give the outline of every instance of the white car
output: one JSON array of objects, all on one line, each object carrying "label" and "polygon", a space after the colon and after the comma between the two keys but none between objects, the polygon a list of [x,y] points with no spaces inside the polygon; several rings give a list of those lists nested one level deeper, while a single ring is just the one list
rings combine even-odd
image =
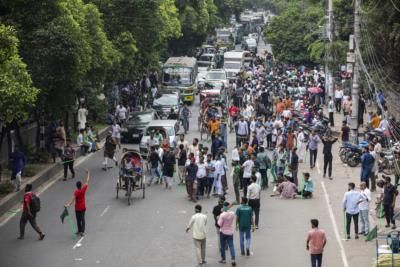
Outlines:
[{"label": "white car", "polygon": [[203,87],[206,79],[206,76],[208,72],[208,68],[206,67],[198,67],[198,73],[195,80],[195,84],[197,89],[198,90]]},{"label": "white car", "polygon": [[219,81],[223,82],[225,88],[227,88],[229,84],[229,82],[227,76],[227,75],[224,69],[213,69],[208,72],[205,79],[206,83],[208,81]]}]

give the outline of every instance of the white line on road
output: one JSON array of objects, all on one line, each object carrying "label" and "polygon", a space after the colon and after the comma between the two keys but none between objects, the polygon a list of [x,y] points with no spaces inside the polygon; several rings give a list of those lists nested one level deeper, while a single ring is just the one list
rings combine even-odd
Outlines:
[{"label": "white line on road", "polygon": [[110,206],[107,206],[100,215],[100,217],[103,217],[105,213],[109,210]]},{"label": "white line on road", "polygon": [[330,202],[329,196],[326,189],[324,181],[321,181],[321,185],[324,192],[324,194],[327,206],[328,206],[328,210],[331,221],[335,235],[337,241],[339,246],[344,267],[349,267],[346,254],[342,243],[341,240],[337,225]]},{"label": "white line on road", "polygon": [[81,237],[78,241],[73,247],[73,249],[77,249],[75,248],[80,247],[82,246],[81,242],[83,241],[84,237]]}]

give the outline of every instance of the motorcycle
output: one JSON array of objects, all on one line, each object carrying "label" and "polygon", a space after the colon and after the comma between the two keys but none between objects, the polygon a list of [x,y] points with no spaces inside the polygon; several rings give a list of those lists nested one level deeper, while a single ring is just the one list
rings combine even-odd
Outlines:
[{"label": "motorcycle", "polygon": [[[349,165],[349,166],[354,167],[358,165],[361,161],[362,149],[363,147],[368,146],[368,142],[364,141],[363,141],[356,145],[348,142],[344,143],[342,147],[340,147],[339,154],[339,156],[342,162]],[[351,161],[350,163],[348,162]]]}]

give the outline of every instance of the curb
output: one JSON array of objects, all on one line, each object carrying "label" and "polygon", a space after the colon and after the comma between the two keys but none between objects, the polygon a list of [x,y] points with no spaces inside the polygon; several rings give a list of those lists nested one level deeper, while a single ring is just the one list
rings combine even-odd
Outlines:
[{"label": "curb", "polygon": [[[33,188],[38,188],[52,178],[58,173],[63,170],[63,165],[55,163],[50,166],[46,167],[33,177],[25,181],[21,186],[23,189],[25,183],[29,183],[33,185]],[[22,189],[20,191],[11,193],[4,197],[0,202],[0,217],[2,216],[19,203],[21,203],[23,198],[24,193]],[[101,141],[106,137],[107,133],[110,129],[110,126],[109,126],[99,131],[98,136]],[[76,159],[82,156],[79,147],[75,148],[76,155]]]}]

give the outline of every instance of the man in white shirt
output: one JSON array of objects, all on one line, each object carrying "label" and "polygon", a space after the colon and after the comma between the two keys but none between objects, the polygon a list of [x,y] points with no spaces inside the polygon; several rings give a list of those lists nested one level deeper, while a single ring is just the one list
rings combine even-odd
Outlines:
[{"label": "man in white shirt", "polygon": [[361,182],[360,187],[360,192],[361,196],[359,202],[359,210],[361,225],[361,232],[358,234],[363,234],[364,236],[368,235],[369,231],[369,207],[371,200],[371,194],[370,190],[366,187],[366,183],[365,182]]},{"label": "man in white shirt", "polygon": [[112,126],[112,136],[115,140],[119,147],[120,149],[121,147],[121,142],[120,144],[121,134],[120,136],[121,132],[121,127],[117,123],[115,119]]},{"label": "man in white shirt", "polygon": [[199,163],[197,164],[198,168],[196,176],[198,185],[197,195],[199,198],[199,196],[203,197],[204,196],[204,192],[207,182],[207,166],[204,162],[204,159],[202,155],[199,159]]},{"label": "man in white shirt", "polygon": [[335,126],[334,125],[334,103],[331,96],[329,96],[328,108],[329,118],[329,122],[331,127]]},{"label": "man in white shirt", "polygon": [[255,219],[255,228],[258,229],[259,218],[260,206],[260,200],[261,186],[255,182],[257,180],[256,176],[252,176],[251,181],[253,182],[248,186],[247,191],[248,205],[251,207],[254,213]]},{"label": "man in white shirt", "polygon": [[236,123],[237,127],[237,146],[240,146],[243,141],[244,143],[247,139],[248,140],[249,133],[249,129],[248,124],[244,119],[242,116],[239,121]]},{"label": "man in white shirt", "polygon": [[206,233],[207,217],[206,215],[201,213],[202,207],[201,205],[196,205],[195,208],[195,213],[191,218],[186,229],[186,233],[187,232],[192,228],[193,238],[196,250],[196,256],[198,264],[198,266],[202,266],[206,263],[205,259],[206,249]]},{"label": "man in white shirt", "polygon": [[222,177],[225,175],[225,163],[223,159],[221,159],[221,155],[219,154],[218,153],[217,158],[215,164],[215,177],[214,186],[218,195],[223,195]]},{"label": "man in white shirt", "polygon": [[239,152],[237,147],[236,145],[232,151],[231,155],[232,163],[237,162],[241,161],[240,160],[240,157]]},{"label": "man in white shirt", "polygon": [[342,105],[343,94],[343,90],[341,88],[337,88],[335,91],[335,102],[336,110],[339,114],[340,113]]},{"label": "man in white shirt", "polygon": [[128,112],[126,108],[121,104],[117,106],[115,116],[118,120],[121,126],[125,121],[127,116],[127,112]]},{"label": "man in white shirt", "polygon": [[252,174],[252,170],[254,166],[254,161],[256,160],[256,156],[252,154],[251,159],[246,160],[242,165],[243,173],[243,188],[244,196],[248,195],[247,194],[247,188],[250,183],[250,181]]}]

